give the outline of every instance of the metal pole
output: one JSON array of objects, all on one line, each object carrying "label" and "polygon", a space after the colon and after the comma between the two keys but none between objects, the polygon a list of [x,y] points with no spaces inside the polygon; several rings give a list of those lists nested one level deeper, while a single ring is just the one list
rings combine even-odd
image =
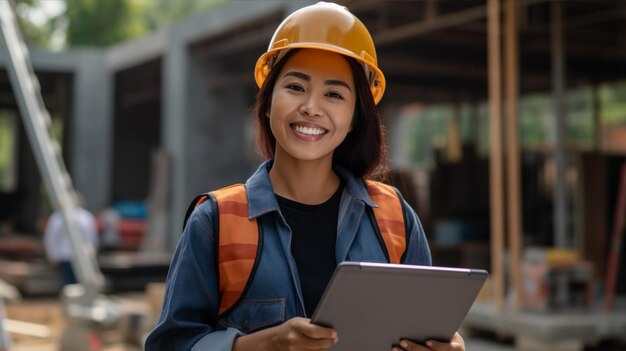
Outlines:
[{"label": "metal pole", "polygon": [[566,161],[566,153],[564,139],[565,107],[565,57],[563,31],[564,28],[562,2],[559,0],[554,0],[552,4],[551,38],[552,46],[552,69],[553,103],[554,118],[553,133],[555,169],[554,194],[554,243],[556,247],[565,248],[570,247],[571,243],[568,237],[567,228],[568,218],[567,214],[566,181],[565,175]]},{"label": "metal pole", "polygon": [[489,109],[490,163],[490,201],[491,273],[493,286],[494,302],[498,309],[503,308],[504,296],[504,262],[503,258],[504,244],[504,204],[503,181],[502,148],[502,125],[501,114],[502,108],[501,103],[502,99],[501,84],[502,77],[501,60],[500,0],[488,0],[488,53],[489,75]]}]

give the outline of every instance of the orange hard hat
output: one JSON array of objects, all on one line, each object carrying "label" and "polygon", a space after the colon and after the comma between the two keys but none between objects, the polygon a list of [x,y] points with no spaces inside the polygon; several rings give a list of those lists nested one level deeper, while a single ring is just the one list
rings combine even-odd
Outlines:
[{"label": "orange hard hat", "polygon": [[319,49],[333,52],[353,58],[362,64],[369,83],[373,98],[376,104],[381,100],[385,89],[385,77],[377,65],[377,58],[374,43],[367,29],[359,19],[342,6],[332,3],[322,2],[305,7],[294,12],[283,21],[276,30],[271,40],[267,51],[258,59],[255,69],[255,78],[257,85],[261,87],[273,66],[283,57],[284,53],[290,49],[299,48]]}]

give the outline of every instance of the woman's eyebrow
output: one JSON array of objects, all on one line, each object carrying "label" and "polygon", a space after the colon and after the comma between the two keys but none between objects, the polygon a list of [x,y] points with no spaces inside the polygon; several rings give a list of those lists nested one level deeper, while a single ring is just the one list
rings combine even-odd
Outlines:
[{"label": "woman's eyebrow", "polygon": [[[308,81],[312,80],[310,76],[304,73],[297,71],[288,71],[283,77],[292,76]],[[351,89],[349,85],[345,82],[341,80],[326,80],[324,85],[335,85],[342,86],[346,88],[350,91],[351,91]]]},{"label": "woman's eyebrow", "polygon": [[339,80],[326,80],[325,83],[327,85],[335,85],[342,86],[346,88],[350,91],[352,91],[350,87],[346,82]]},{"label": "woman's eyebrow", "polygon": [[310,76],[301,72],[297,71],[289,71],[283,76],[285,77],[292,76],[303,79],[304,80],[309,81],[311,80]]}]

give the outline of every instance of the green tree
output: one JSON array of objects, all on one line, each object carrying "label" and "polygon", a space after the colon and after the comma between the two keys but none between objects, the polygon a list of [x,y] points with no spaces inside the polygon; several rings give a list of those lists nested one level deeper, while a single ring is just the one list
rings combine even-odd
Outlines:
[{"label": "green tree", "polygon": [[103,47],[127,40],[139,37],[164,26],[171,25],[191,15],[208,11],[213,7],[227,0],[65,0],[65,11],[57,16],[51,17],[44,23],[35,23],[32,15],[46,0],[14,0],[19,25],[24,38],[27,43],[50,48],[55,34],[60,34],[64,39],[64,45],[55,45],[56,47],[91,46]]},{"label": "green tree", "polygon": [[58,17],[56,18],[50,18],[46,21],[42,23],[35,23],[31,18],[32,13],[39,7],[42,0],[15,0],[12,4],[15,10],[17,23],[21,33],[25,41],[30,44],[38,46],[47,47],[51,41],[52,36],[55,31],[61,24]]},{"label": "green tree", "polygon": [[211,8],[226,1],[227,0],[178,0],[174,1],[170,0],[152,0],[147,3],[142,15],[144,23],[148,30],[152,31],[164,26],[170,25],[186,17],[199,13],[208,11]]},{"label": "green tree", "polygon": [[143,25],[140,14],[145,7],[146,2],[141,2],[126,0],[66,0],[66,16],[68,23],[66,38],[67,46],[106,46],[143,35],[147,32],[147,28]]}]

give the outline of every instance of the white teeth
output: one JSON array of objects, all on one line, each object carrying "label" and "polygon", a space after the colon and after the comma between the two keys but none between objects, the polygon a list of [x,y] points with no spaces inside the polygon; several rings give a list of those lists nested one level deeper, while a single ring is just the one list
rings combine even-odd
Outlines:
[{"label": "white teeth", "polygon": [[297,125],[296,124],[295,129],[298,133],[309,135],[320,135],[325,133],[325,130],[320,128],[306,127],[305,127]]}]

